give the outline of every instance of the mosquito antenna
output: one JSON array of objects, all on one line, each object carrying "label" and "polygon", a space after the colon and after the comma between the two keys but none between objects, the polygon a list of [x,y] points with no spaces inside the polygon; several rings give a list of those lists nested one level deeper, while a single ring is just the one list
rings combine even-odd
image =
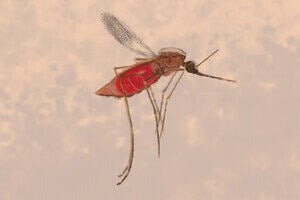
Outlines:
[{"label": "mosquito antenna", "polygon": [[199,72],[195,74],[198,74],[196,75],[203,76],[216,79],[225,81],[232,82],[236,83],[236,81],[234,80],[223,78],[211,75],[206,74]]},{"label": "mosquito antenna", "polygon": [[195,68],[197,68],[207,60],[212,56],[220,50],[218,49],[217,49],[207,57],[197,65],[196,66]]}]

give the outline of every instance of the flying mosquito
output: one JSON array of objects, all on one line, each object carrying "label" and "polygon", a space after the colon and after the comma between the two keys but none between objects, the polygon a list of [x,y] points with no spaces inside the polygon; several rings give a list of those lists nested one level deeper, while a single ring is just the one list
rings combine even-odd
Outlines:
[{"label": "flying mosquito", "polygon": [[[132,51],[144,57],[142,58],[137,58],[135,64],[129,66],[119,67],[114,67],[115,77],[108,83],[96,92],[97,95],[110,96],[120,98],[124,97],[124,100],[130,127],[130,152],[127,166],[125,168],[119,176],[121,180],[116,184],[120,186],[128,176],[131,169],[134,155],[134,131],[128,102],[128,98],[145,90],[146,90],[153,109],[156,125],[155,130],[158,146],[158,157],[160,154],[160,141],[164,128],[166,112],[169,100],[182,77],[185,71],[197,75],[235,83],[236,81],[202,73],[198,71],[198,67],[218,51],[218,49],[211,54],[198,64],[192,61],[186,61],[185,63],[186,54],[183,50],[171,47],[162,49],[156,54],[123,22],[110,13],[105,12],[101,14],[101,20],[108,32],[121,44]],[[157,81],[163,76],[171,76],[167,84],[162,91],[161,96],[160,103],[157,102],[151,87]],[[175,77],[177,73],[181,74],[176,78]],[[173,87],[169,87],[173,81]],[[166,91],[170,91],[167,95]]]}]

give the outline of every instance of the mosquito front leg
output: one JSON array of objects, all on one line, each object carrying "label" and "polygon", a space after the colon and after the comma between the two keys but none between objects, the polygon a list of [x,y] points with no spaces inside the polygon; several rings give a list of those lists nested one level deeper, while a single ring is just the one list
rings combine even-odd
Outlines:
[{"label": "mosquito front leg", "polygon": [[[168,88],[175,76],[178,71],[182,71],[185,69],[171,69],[166,71],[175,71],[165,88],[163,89],[161,102],[160,103],[160,107],[159,109],[154,94],[154,93],[151,87],[147,88],[145,85],[145,88],[147,91],[148,96],[152,105],[154,112],[156,124],[156,131],[158,146],[158,157],[160,157],[160,142],[161,134],[162,134],[159,130],[159,125],[161,125],[163,124],[161,116],[162,105],[163,105],[164,94]],[[146,80],[153,78],[151,77]],[[162,75],[161,73],[160,75]]]},{"label": "mosquito front leg", "polygon": [[162,91],[161,100],[159,110],[159,117],[161,120],[161,112],[163,103],[164,95],[169,86],[176,75],[177,73],[177,71],[175,71],[175,74],[174,72],[166,86]]},{"label": "mosquito front leg", "polygon": [[166,113],[168,102],[172,95],[174,91],[182,77],[184,73],[184,71],[182,71],[173,88],[169,94],[166,98],[166,99],[164,107],[164,112],[162,122],[160,133],[160,138],[161,138],[164,127]]},{"label": "mosquito front leg", "polygon": [[[165,71],[164,72],[164,73],[170,71],[175,71],[175,72],[172,76],[165,88],[163,89],[161,99],[160,106],[158,109],[158,105],[156,99],[154,95],[154,93],[151,87],[149,87],[147,91],[148,93],[148,95],[154,110],[157,110],[153,112],[157,113],[155,115],[156,119],[157,117],[156,124],[156,133],[159,133],[159,125],[161,125],[162,121],[161,114],[163,102],[164,96],[164,94],[168,88],[170,84],[174,78],[177,72],[179,71],[183,71],[185,69],[169,69]],[[146,80],[150,79],[154,77],[151,77],[147,79]],[[163,73],[159,74],[157,75],[163,75]],[[158,117],[156,116],[157,114],[158,116]],[[162,133],[158,134],[161,135],[161,134]]]},{"label": "mosquito front leg", "polygon": [[[168,69],[170,70],[166,70],[166,72],[169,71],[175,71],[168,82],[164,89],[162,90],[161,97],[160,105],[159,110],[159,122],[161,123],[161,127],[163,123],[162,121],[161,114],[163,106],[164,98],[166,92],[171,84],[171,83],[176,75],[178,71],[184,71],[184,69]],[[161,137],[163,128],[161,128],[160,135],[160,139]]]}]

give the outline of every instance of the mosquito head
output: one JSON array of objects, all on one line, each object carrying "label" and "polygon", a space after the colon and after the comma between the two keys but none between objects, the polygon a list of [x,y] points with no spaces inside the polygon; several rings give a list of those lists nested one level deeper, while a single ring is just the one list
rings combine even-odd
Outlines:
[{"label": "mosquito head", "polygon": [[196,65],[194,61],[189,61],[185,62],[183,66],[186,70],[186,71],[190,73],[197,74],[198,72],[197,67],[196,69]]}]

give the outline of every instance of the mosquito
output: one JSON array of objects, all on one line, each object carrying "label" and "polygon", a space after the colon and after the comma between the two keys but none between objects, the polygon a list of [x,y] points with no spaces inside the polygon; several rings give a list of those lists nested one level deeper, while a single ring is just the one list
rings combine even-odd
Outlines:
[{"label": "mosquito", "polygon": [[[136,63],[132,65],[121,67],[114,67],[115,77],[108,83],[97,91],[95,93],[98,95],[107,96],[111,96],[124,99],[127,114],[130,128],[130,150],[128,162],[125,168],[119,176],[120,180],[117,184],[118,185],[122,184],[129,174],[132,166],[134,154],[134,132],[133,125],[128,102],[128,98],[145,90],[146,91],[152,106],[156,125],[155,130],[157,142],[158,154],[158,158],[160,155],[160,142],[164,128],[167,108],[170,99],[173,94],[175,89],[182,78],[185,71],[200,76],[226,81],[231,82],[236,82],[236,81],[215,76],[202,73],[198,71],[199,66],[216,53],[217,53],[218,49],[216,50],[198,64],[192,61],[185,61],[186,53],[181,49],[172,47],[166,48],[162,48],[157,54],[152,51],[148,45],[147,45],[123,22],[110,13],[106,12],[101,14],[101,21],[107,30],[117,41],[128,49],[142,56],[142,58],[135,59]],[[158,103],[155,97],[151,86],[159,80],[163,76],[170,76],[170,78],[166,85],[161,92],[160,103]],[[178,72],[179,76],[175,77]],[[170,93],[166,94],[167,90]],[[173,86],[170,87],[172,82]]]}]

